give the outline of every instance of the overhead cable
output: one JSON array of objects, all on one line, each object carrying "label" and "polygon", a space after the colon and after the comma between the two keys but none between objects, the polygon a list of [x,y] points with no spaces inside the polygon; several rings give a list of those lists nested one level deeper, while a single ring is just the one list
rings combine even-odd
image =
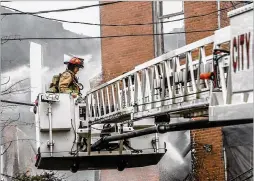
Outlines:
[{"label": "overhead cable", "polygon": [[[166,23],[175,22],[187,19],[196,18],[210,15],[216,13],[220,11],[224,11],[233,7],[234,6],[230,6],[230,7],[220,9],[209,13],[198,15],[191,16],[183,18],[179,18],[179,19],[163,21],[159,22],[155,22],[139,23],[121,24],[106,24],[92,23],[76,21],[70,21],[53,18],[49,18],[41,16],[34,14],[30,14],[28,12],[27,15],[31,15],[39,18],[56,21],[64,23],[79,24],[87,25],[100,26],[141,26],[157,24],[162,23]],[[2,5],[2,7],[12,10],[20,12],[26,14],[25,12],[12,8],[5,6]]]},{"label": "overhead cable", "polygon": [[89,37],[35,37],[11,38],[1,38],[1,41],[12,41],[19,40],[17,41],[28,40],[72,40],[89,39],[97,39],[114,38],[131,37],[146,36],[163,35],[177,34],[190,33],[194,33],[209,32],[218,30],[216,29],[209,29],[207,30],[201,30],[191,31],[173,32],[166,33],[148,34],[134,34],[116,35],[105,36]]},{"label": "overhead cable", "polygon": [[103,6],[108,5],[115,4],[123,1],[115,1],[113,2],[103,3],[90,5],[77,7],[75,8],[60,9],[50,10],[41,11],[33,12],[27,12],[11,13],[1,13],[1,15],[7,15],[5,16],[12,15],[27,15],[27,14],[31,15],[38,14],[42,14],[56,12],[62,12],[71,11],[85,9],[93,7]]},{"label": "overhead cable", "polygon": [[6,103],[8,103],[20,105],[31,106],[35,106],[35,104],[31,103],[17,101],[3,100],[1,100],[1,102]]}]

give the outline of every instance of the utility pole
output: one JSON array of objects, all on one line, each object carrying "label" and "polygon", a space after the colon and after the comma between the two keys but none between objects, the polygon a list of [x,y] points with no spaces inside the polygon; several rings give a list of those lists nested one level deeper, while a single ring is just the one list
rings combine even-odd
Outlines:
[{"label": "utility pole", "polygon": [[220,19],[221,15],[220,10],[220,0],[217,0],[217,4],[218,18],[218,29],[222,28],[221,27],[221,23]]}]

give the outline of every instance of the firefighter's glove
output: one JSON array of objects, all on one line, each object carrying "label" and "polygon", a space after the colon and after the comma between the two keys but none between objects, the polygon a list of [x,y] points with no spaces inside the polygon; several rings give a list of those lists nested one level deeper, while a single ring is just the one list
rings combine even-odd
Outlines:
[{"label": "firefighter's glove", "polygon": [[79,93],[73,92],[71,94],[73,98],[77,98],[79,95]]}]

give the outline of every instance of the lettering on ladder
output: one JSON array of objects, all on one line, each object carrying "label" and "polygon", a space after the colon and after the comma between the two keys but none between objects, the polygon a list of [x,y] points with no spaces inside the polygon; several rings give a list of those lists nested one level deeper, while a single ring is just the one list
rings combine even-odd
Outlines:
[{"label": "lettering on ladder", "polygon": [[[232,53],[233,69],[235,73],[238,68],[238,72],[241,69],[246,69],[244,65],[248,66],[247,67],[247,69],[249,69],[250,63],[250,42],[251,32],[249,32],[237,36],[233,38],[232,45]],[[247,64],[244,63],[244,60],[248,61],[246,62]],[[246,52],[246,57],[244,56],[245,54],[244,52]]]}]

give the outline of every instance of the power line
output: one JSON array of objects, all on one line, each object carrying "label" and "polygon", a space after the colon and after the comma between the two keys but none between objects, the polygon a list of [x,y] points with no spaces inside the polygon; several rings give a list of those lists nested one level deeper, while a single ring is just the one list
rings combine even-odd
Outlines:
[{"label": "power line", "polygon": [[178,34],[189,33],[193,33],[208,32],[215,31],[218,29],[210,29],[206,30],[201,30],[191,31],[173,32],[166,33],[148,34],[132,34],[118,35],[106,36],[88,37],[65,37],[37,37],[39,38],[33,37],[15,38],[12,39],[8,38],[2,38],[1,41],[12,41],[19,40],[17,41],[28,40],[72,40],[89,39],[97,39],[114,38],[131,37],[146,36],[163,35]]},{"label": "power line", "polygon": [[[39,18],[56,21],[64,23],[79,24],[87,25],[100,26],[134,26],[141,26],[157,24],[162,23],[167,23],[179,21],[187,19],[196,18],[210,15],[216,13],[220,11],[224,11],[233,7],[234,6],[230,6],[230,7],[223,8],[219,10],[218,10],[208,13],[200,15],[196,15],[183,18],[181,18],[173,20],[169,20],[160,22],[156,22],[140,23],[121,24],[104,24],[92,23],[76,21],[70,21],[53,18],[49,18],[41,16],[35,14],[31,14],[27,13],[29,15],[31,15]],[[2,5],[2,7],[6,8],[26,14],[25,12],[12,8],[5,6]]]},{"label": "power line", "polygon": [[27,14],[31,15],[38,14],[42,14],[56,12],[74,11],[75,10],[85,9],[93,7],[103,6],[108,5],[114,4],[122,2],[123,1],[117,1],[113,2],[105,3],[90,5],[86,6],[82,6],[74,8],[60,9],[50,10],[42,11],[32,12],[28,12],[12,13],[1,13],[1,15],[7,15],[5,16],[12,15],[27,15]]},{"label": "power line", "polygon": [[5,100],[1,100],[1,102],[8,103],[21,105],[30,106],[35,106],[35,104],[23,102],[18,101],[20,102],[16,101]]},{"label": "power line", "polygon": [[235,10],[236,8],[236,7],[234,3],[232,2],[234,1],[230,1],[230,2],[234,8]]}]

